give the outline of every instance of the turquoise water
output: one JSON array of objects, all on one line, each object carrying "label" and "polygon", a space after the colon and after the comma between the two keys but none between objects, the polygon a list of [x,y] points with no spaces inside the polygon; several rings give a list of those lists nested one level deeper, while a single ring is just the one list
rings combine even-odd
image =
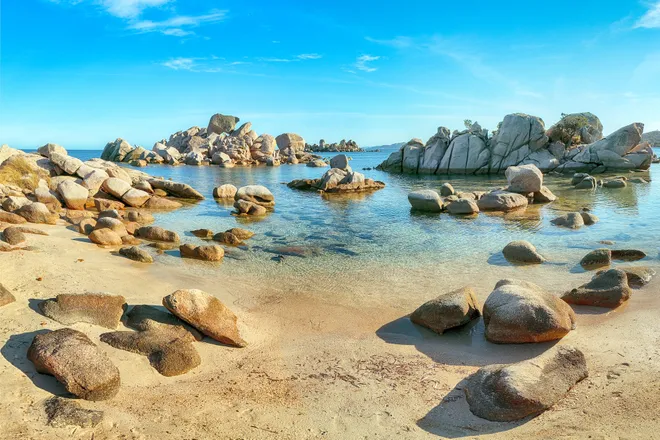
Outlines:
[{"label": "turquoise water", "polygon": [[[501,249],[512,240],[528,240],[555,265],[570,271],[577,271],[576,263],[591,249],[601,247],[599,240],[614,240],[618,247],[643,249],[650,256],[644,263],[654,263],[658,252],[655,239],[660,233],[660,183],[632,184],[623,189],[600,189],[594,192],[573,190],[566,178],[546,176],[546,185],[559,197],[556,202],[546,205],[533,205],[525,211],[506,214],[482,213],[474,218],[455,217],[447,214],[420,214],[412,212],[406,196],[412,190],[425,188],[438,189],[447,180],[459,191],[487,190],[505,185],[504,177],[448,176],[401,176],[373,170],[361,171],[366,167],[376,167],[390,152],[351,154],[351,167],[371,178],[385,182],[386,188],[377,192],[355,196],[325,198],[316,193],[300,192],[288,188],[285,184],[294,179],[320,177],[325,170],[301,165],[284,165],[279,167],[233,168],[151,165],[144,170],[150,174],[188,183],[205,195],[207,199],[195,205],[171,212],[156,215],[157,224],[180,233],[186,242],[202,243],[188,232],[200,228],[222,231],[239,225],[258,233],[245,248],[229,250],[225,264],[231,266],[248,261],[266,268],[277,264],[272,257],[283,253],[295,271],[321,267],[328,271],[340,272],[374,264],[401,267],[432,267],[442,264],[457,267],[487,263],[495,267],[506,264],[501,257]],[[267,217],[257,222],[231,216],[232,203],[218,203],[211,196],[213,188],[226,182],[236,185],[259,184],[268,187],[275,196],[276,209]],[[564,211],[574,211],[585,206],[601,219],[598,224],[573,231],[551,226],[550,221]],[[99,151],[71,151],[73,155],[86,159],[98,156]]]}]

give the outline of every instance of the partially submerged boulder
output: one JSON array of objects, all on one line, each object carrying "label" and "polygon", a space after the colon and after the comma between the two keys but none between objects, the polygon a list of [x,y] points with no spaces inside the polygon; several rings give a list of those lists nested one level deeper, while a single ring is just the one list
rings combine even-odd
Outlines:
[{"label": "partially submerged boulder", "polygon": [[577,212],[569,212],[571,213],[564,214],[550,221],[552,224],[557,226],[564,227],[570,229],[577,229],[581,228],[585,224],[581,213]]},{"label": "partially submerged boulder", "polygon": [[591,281],[577,288],[565,293],[562,297],[564,301],[574,304],[600,307],[615,308],[619,306],[629,299],[632,294],[632,290],[629,286],[626,272],[619,269],[611,269],[598,275]]},{"label": "partially submerged boulder", "polygon": [[441,212],[443,209],[443,202],[440,196],[435,190],[419,190],[408,193],[408,200],[413,210],[425,212]]},{"label": "partially submerged boulder", "polygon": [[549,350],[538,357],[507,365],[491,365],[483,367],[469,377],[464,389],[471,412],[477,416],[491,421],[510,422],[539,414],[555,405],[576,384],[588,376],[588,371],[584,354],[576,348],[568,346],[559,346]]},{"label": "partially submerged boulder", "polygon": [[440,334],[449,329],[463,325],[480,316],[479,306],[472,288],[468,287],[463,288],[443,294],[436,298],[425,303],[413,312],[410,317],[411,321],[414,323],[430,329],[435,332]]},{"label": "partially submerged boulder", "polygon": [[83,399],[95,401],[110,399],[116,395],[121,384],[119,371],[106,355],[82,332],[68,328],[64,328],[35,336],[26,356],[35,366],[37,372],[52,375],[66,387],[67,391]]},{"label": "partially submerged boulder", "polygon": [[189,258],[207,261],[221,261],[224,257],[224,249],[221,247],[216,245],[198,246],[190,244],[185,244],[180,246],[180,253],[182,258]]},{"label": "partially submerged boulder", "polygon": [[534,264],[540,264],[546,261],[536,250],[536,247],[527,241],[520,240],[518,241],[513,241],[506,245],[502,252],[504,256],[508,261],[513,263]]},{"label": "partially submerged boulder", "polygon": [[268,208],[273,208],[275,204],[274,198],[271,192],[265,187],[261,185],[247,185],[239,188],[234,197],[235,201],[243,200]]},{"label": "partially submerged boulder", "polygon": [[483,311],[484,322],[486,330],[485,335],[488,340],[495,343],[523,343],[542,342],[560,339],[576,327],[576,317],[570,306],[556,296],[545,291],[533,283],[523,281],[506,279],[498,282],[484,304]]},{"label": "partially submerged boulder", "polygon": [[528,199],[524,196],[520,194],[501,190],[496,190],[485,194],[478,200],[477,205],[481,211],[509,211],[524,208],[528,206]]},{"label": "partially submerged boulder", "polygon": [[137,246],[130,246],[128,247],[124,247],[119,250],[119,254],[131,260],[143,263],[153,263],[153,257],[146,250],[142,249]]},{"label": "partially submerged boulder", "polygon": [[86,293],[84,294],[59,294],[56,298],[43,301],[39,304],[39,308],[44,315],[62,324],[67,325],[83,322],[100,326],[111,329],[117,328],[126,306],[126,301],[123,296],[104,293]]},{"label": "partially submerged boulder", "polygon": [[526,164],[528,165],[513,166],[506,168],[505,175],[508,181],[508,191],[524,194],[538,192],[540,192],[543,187],[543,174],[534,164]]},{"label": "partially submerged boulder", "polygon": [[233,185],[229,184],[225,184],[218,187],[214,188],[213,193],[213,197],[217,199],[234,199],[237,192],[237,188]]},{"label": "partially submerged boulder", "polygon": [[197,289],[189,289],[187,290],[178,290],[163,298],[163,305],[172,313],[204,334],[222,343],[238,347],[243,347],[247,344],[240,336],[237,325],[237,316],[223,304],[220,300],[209,294]]},{"label": "partially submerged boulder", "polygon": [[587,270],[591,270],[602,267],[609,266],[612,261],[612,250],[605,248],[601,248],[590,252],[581,260],[580,265]]},{"label": "partially submerged boulder", "polygon": [[135,236],[146,240],[176,243],[180,241],[179,235],[175,232],[167,230],[157,226],[142,226],[135,232]]},{"label": "partially submerged boulder", "polygon": [[154,190],[158,189],[163,190],[172,195],[184,199],[189,199],[202,200],[204,199],[203,195],[189,185],[182,183],[159,179],[149,179],[148,182]]},{"label": "partially submerged boulder", "polygon": [[456,215],[470,215],[477,214],[480,210],[476,201],[469,199],[462,198],[451,202],[446,206],[447,211],[451,214]]}]

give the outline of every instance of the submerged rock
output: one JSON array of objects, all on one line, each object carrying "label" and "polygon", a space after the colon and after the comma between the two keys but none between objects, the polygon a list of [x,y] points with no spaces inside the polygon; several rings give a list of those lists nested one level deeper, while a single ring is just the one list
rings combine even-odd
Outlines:
[{"label": "submerged rock", "polygon": [[448,329],[463,325],[480,316],[479,306],[473,291],[470,287],[465,287],[448,293],[443,294],[436,298],[425,303],[413,312],[410,317],[411,321],[414,323],[430,329],[437,333],[441,334]]},{"label": "submerged rock", "polygon": [[540,264],[546,261],[536,250],[536,248],[530,243],[521,239],[520,241],[514,241],[506,245],[502,252],[505,258],[510,262],[515,263],[536,264]]},{"label": "submerged rock", "polygon": [[615,308],[619,306],[629,299],[632,294],[632,291],[628,284],[627,274],[623,271],[618,269],[611,269],[596,276],[592,281],[566,293],[561,297],[564,301],[574,304],[600,307]]},{"label": "submerged rock", "polygon": [[580,265],[584,268],[588,270],[592,270],[600,267],[609,266],[612,261],[612,251],[606,248],[602,248],[590,252],[581,260]]},{"label": "submerged rock", "polygon": [[571,212],[560,216],[550,221],[554,225],[571,229],[578,229],[585,225],[583,218],[581,214],[577,212]]},{"label": "submerged rock", "polygon": [[199,229],[191,231],[191,233],[195,236],[199,238],[206,239],[210,239],[212,238],[214,234],[212,230],[202,228],[204,229]]},{"label": "submerged rock", "polygon": [[44,407],[48,420],[48,425],[58,428],[63,428],[67,426],[76,426],[84,428],[93,428],[99,424],[103,419],[104,413],[101,411],[85,409],[81,407],[79,403],[73,400],[61,398],[56,396],[49,399],[44,403]]},{"label": "submerged rock", "polygon": [[120,377],[119,370],[110,360],[84,333],[68,328],[64,328],[35,336],[26,356],[32,362],[39,373],[52,375],[66,387],[67,391],[81,398],[94,401],[110,399],[116,395],[120,386]]},{"label": "submerged rock", "polygon": [[414,191],[408,194],[408,200],[412,207],[412,209],[424,212],[441,212],[443,209],[443,202],[440,196],[436,191],[430,190],[417,190],[419,191]]},{"label": "submerged rock", "polygon": [[588,376],[588,371],[585,358],[582,352],[576,348],[568,346],[559,346],[549,350],[538,357],[507,365],[491,365],[483,367],[470,377],[464,390],[471,412],[479,417],[493,421],[508,422],[539,414],[555,405],[576,384]]},{"label": "submerged rock", "polygon": [[204,334],[222,343],[238,347],[244,347],[246,343],[239,334],[236,315],[223,304],[220,300],[205,292],[195,289],[179,290],[163,298],[163,305],[172,313]]},{"label": "submerged rock", "polygon": [[64,325],[70,325],[80,322],[84,322],[112,329],[117,328],[126,306],[126,301],[124,297],[119,295],[112,295],[104,293],[86,293],[84,294],[60,294],[54,299],[49,299],[39,303],[39,308],[44,315]]},{"label": "submerged rock", "polygon": [[523,281],[506,279],[498,282],[484,304],[483,311],[486,338],[490,341],[496,343],[521,343],[542,342],[560,339],[575,328],[576,320],[574,312],[566,303],[556,296],[546,292],[535,284]]}]

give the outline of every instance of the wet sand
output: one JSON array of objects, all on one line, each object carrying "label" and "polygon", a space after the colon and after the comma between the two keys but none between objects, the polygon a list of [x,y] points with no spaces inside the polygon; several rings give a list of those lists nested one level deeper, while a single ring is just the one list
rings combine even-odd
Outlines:
[{"label": "wet sand", "polygon": [[[356,267],[340,276],[323,276],[323,268],[302,272],[272,269],[258,273],[246,273],[238,263],[225,267],[194,261],[171,264],[140,265],[90,244],[86,238],[62,226],[42,227],[52,235],[27,237],[31,250],[0,254],[3,285],[15,294],[17,301],[0,309],[0,439],[119,439],[404,438],[660,438],[660,424],[655,413],[660,402],[659,349],[660,280],[635,292],[628,305],[616,311],[578,307],[578,328],[558,343],[575,345],[586,354],[591,377],[578,384],[557,406],[535,418],[515,423],[493,423],[471,415],[462,390],[462,381],[482,365],[511,362],[539,355],[553,344],[497,345],[484,341],[482,321],[440,336],[412,325],[405,316],[426,300],[464,285],[473,285],[482,304],[498,279],[514,277],[532,281],[555,292],[578,286],[590,278],[589,273],[571,272],[571,265],[548,265],[532,268],[518,268],[486,261],[446,262],[427,267],[399,269],[382,265]],[[79,401],[83,407],[105,411],[105,421],[94,429],[47,427],[42,402],[54,394],[65,395],[65,390],[53,377],[37,374],[25,354],[36,332],[63,326],[37,313],[36,302],[63,293],[106,291],[125,296],[130,307],[139,304],[160,305],[162,297],[180,288],[198,288],[217,296],[238,315],[241,332],[250,345],[243,349],[229,348],[208,339],[196,344],[203,365],[182,376],[167,378],[158,374],[143,356],[115,349],[97,339],[106,329],[82,323],[71,326],[89,335],[120,369],[123,384],[116,398],[102,402]]]}]

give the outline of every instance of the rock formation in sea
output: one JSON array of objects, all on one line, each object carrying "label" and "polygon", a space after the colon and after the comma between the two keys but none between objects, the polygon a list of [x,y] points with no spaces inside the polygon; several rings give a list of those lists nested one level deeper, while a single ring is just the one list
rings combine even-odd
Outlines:
[{"label": "rock formation in sea", "polygon": [[353,171],[348,164],[349,159],[346,155],[341,154],[332,158],[330,162],[330,169],[320,179],[298,179],[288,183],[288,187],[294,189],[316,191],[328,193],[354,193],[359,192],[372,191],[384,188],[385,183],[366,178],[363,174]]},{"label": "rock formation in sea", "polygon": [[502,174],[508,167],[529,164],[535,164],[541,171],[567,173],[582,172],[599,173],[616,170],[648,169],[653,159],[653,152],[649,143],[642,141],[643,123],[633,123],[618,130],[606,137],[602,137],[602,125],[597,117],[590,113],[564,115],[559,123],[547,130],[541,117],[517,113],[507,115],[491,135],[476,122],[465,130],[452,132],[443,126],[425,143],[419,139],[411,139],[376,168],[384,171],[413,174]]},{"label": "rock formation in sea", "polygon": [[132,146],[126,140],[119,138],[107,144],[104,149],[101,158],[108,161],[129,163],[134,166],[142,166],[149,163],[177,165],[181,164],[197,166],[214,164],[224,167],[263,165],[276,166],[282,163],[307,163],[320,158],[307,152],[305,140],[296,133],[285,133],[275,137],[265,133],[260,135],[252,129],[251,121],[236,127],[239,117],[219,114],[214,114],[206,128],[194,127],[172,134],[169,138],[156,142],[151,151],[139,146]]},{"label": "rock formation in sea", "polygon": [[644,142],[648,142],[651,146],[652,147],[660,147],[660,130],[654,130],[656,131],[651,131],[643,134],[642,139]]},{"label": "rock formation in sea", "polygon": [[364,150],[358,146],[358,145],[355,141],[342,139],[339,143],[327,143],[324,139],[320,139],[319,144],[306,144],[305,151],[312,152],[338,152],[342,153],[347,152],[363,152]]}]

